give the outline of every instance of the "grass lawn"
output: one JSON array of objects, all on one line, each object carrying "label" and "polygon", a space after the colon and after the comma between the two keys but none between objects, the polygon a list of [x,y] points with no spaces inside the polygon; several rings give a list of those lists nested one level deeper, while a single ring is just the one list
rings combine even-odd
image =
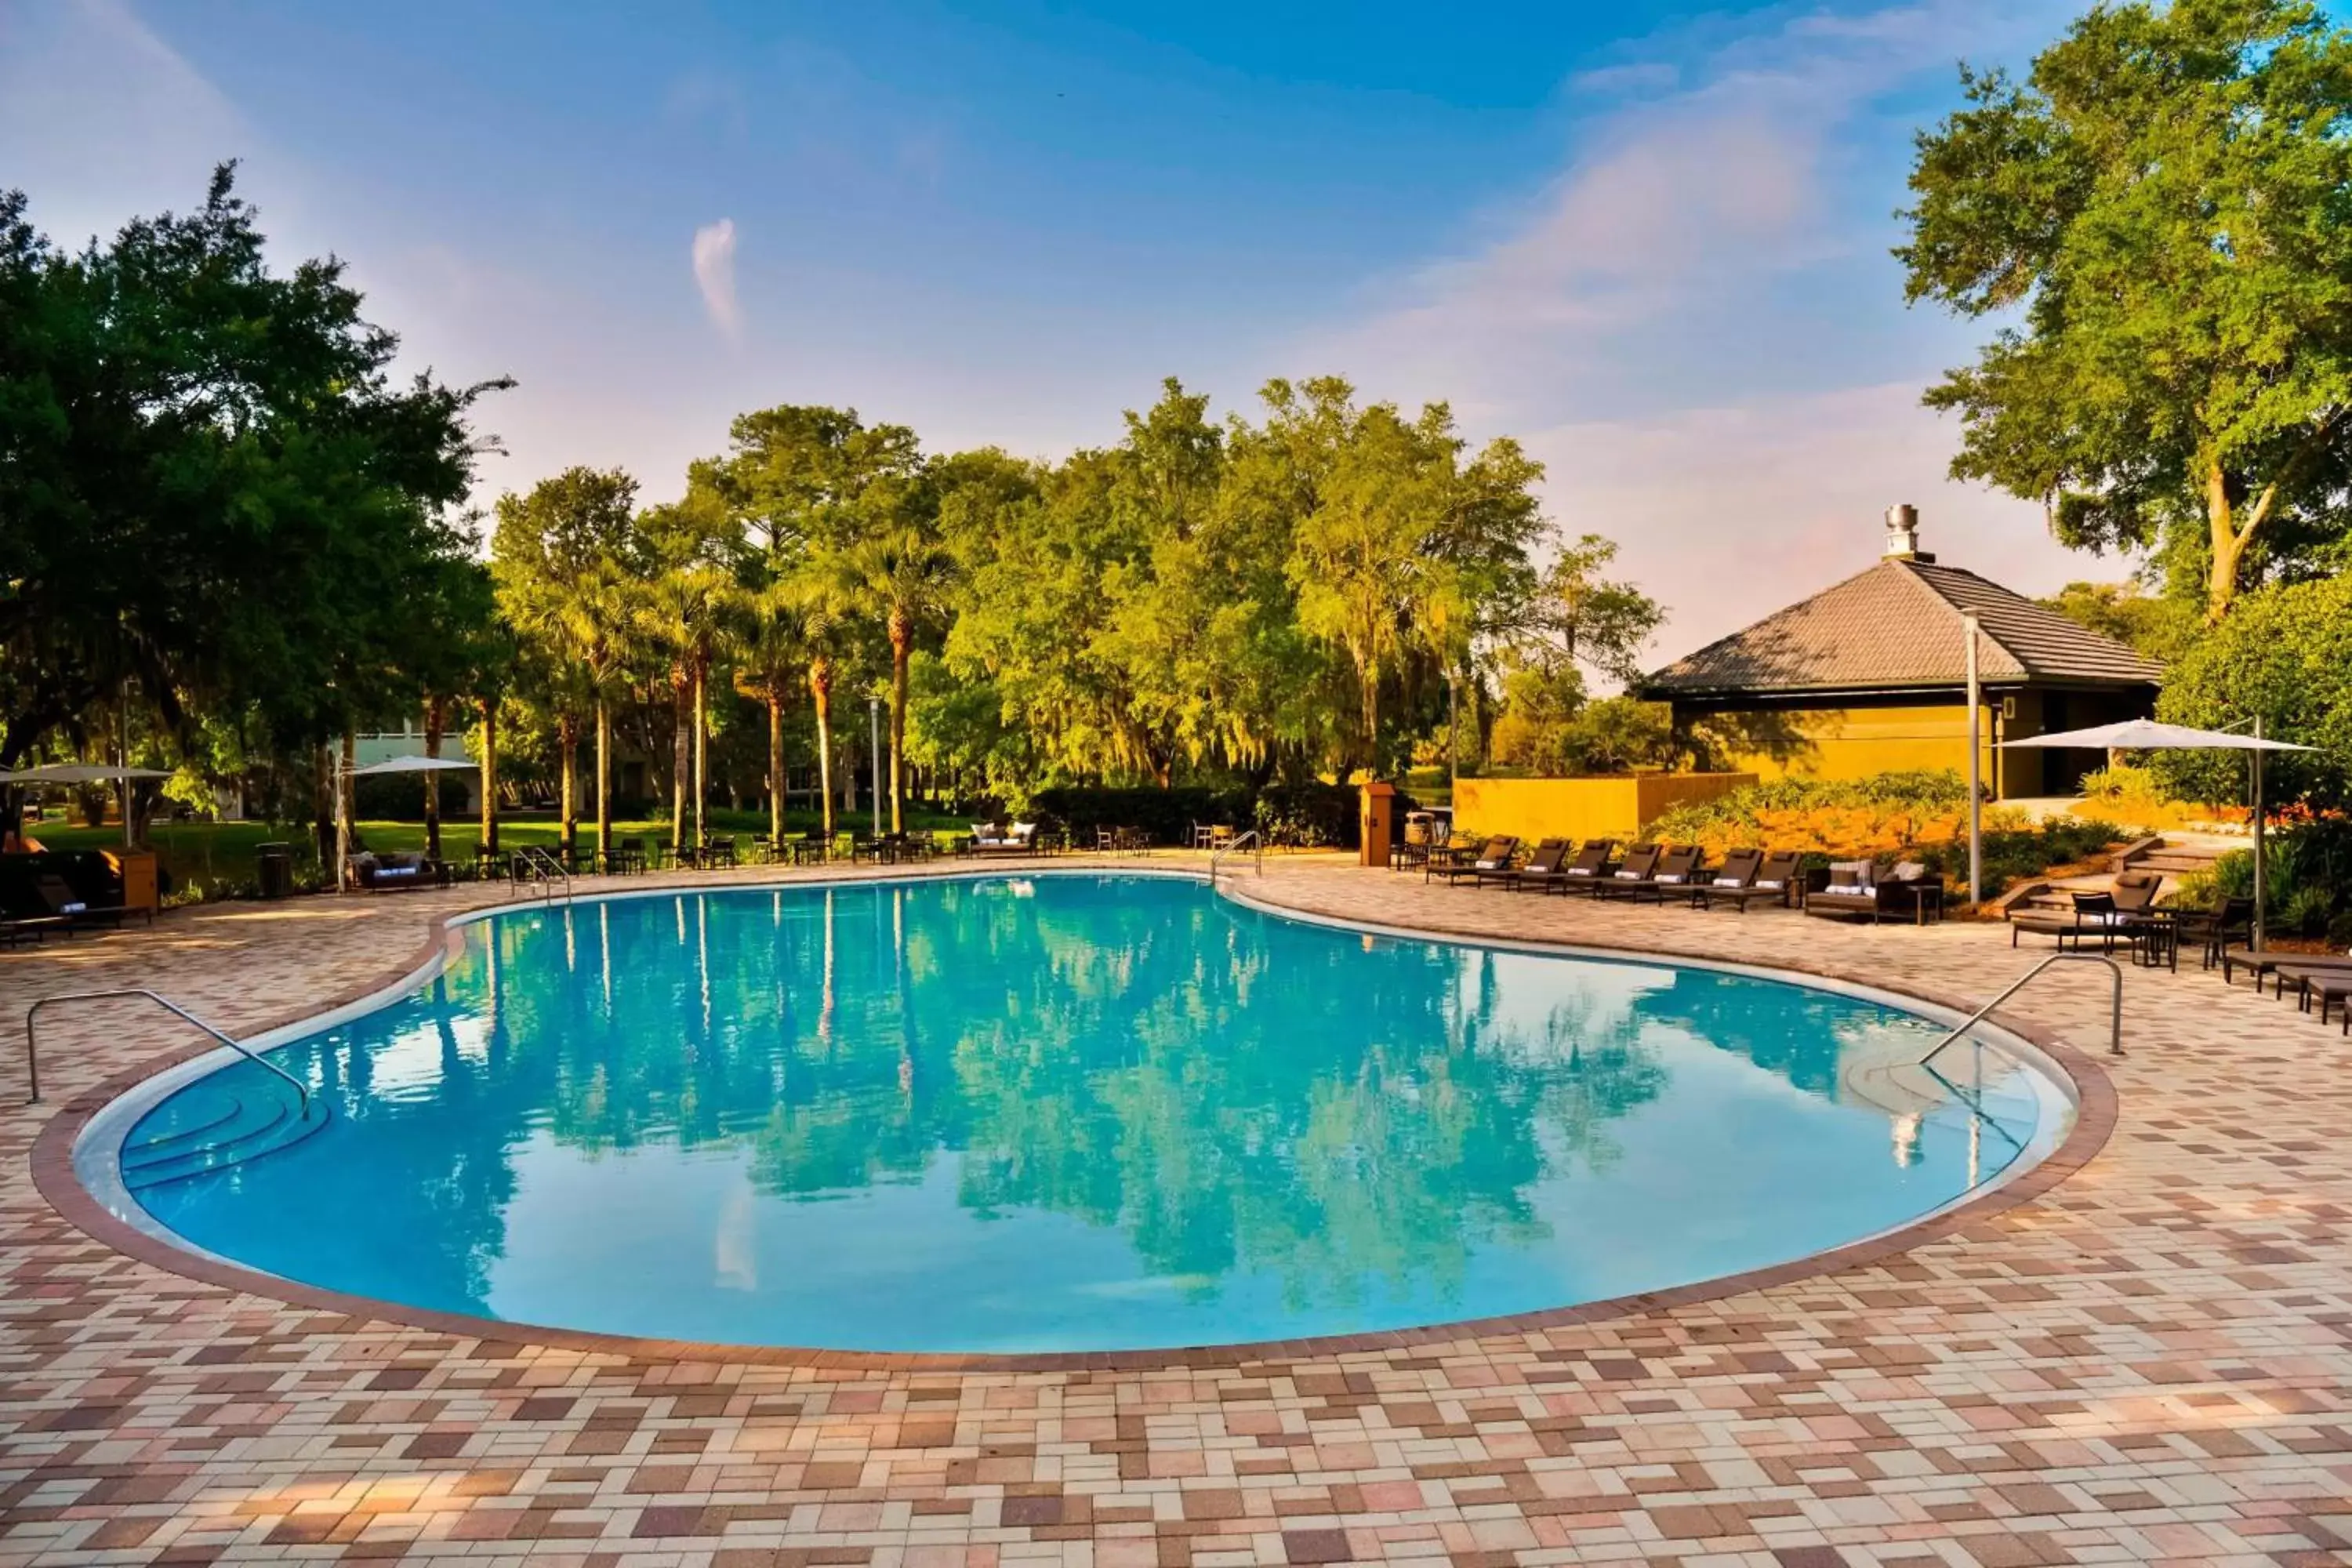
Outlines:
[{"label": "grass lawn", "polygon": [[[307,827],[286,824],[196,822],[152,824],[147,835],[181,900],[194,888],[210,896],[228,895],[257,879],[257,848],[266,842],[291,843],[298,868],[318,877]],[[112,849],[121,845],[121,826],[80,827],[52,820],[31,826],[32,836],[51,849]],[[553,814],[534,812],[502,815],[499,825],[502,848],[559,844],[561,826]],[[379,850],[423,850],[425,826],[417,821],[362,820],[354,826],[360,843]],[[766,811],[715,809],[708,816],[710,831],[743,838],[766,836],[770,824]],[[444,820],[442,838],[444,858],[470,862],[479,837],[478,819],[470,816]],[[614,823],[614,837],[668,842],[668,821],[635,819]],[[911,830],[967,827],[967,817],[910,807],[907,823]],[[786,815],[787,832],[815,832],[820,826],[816,813],[795,809]],[[835,813],[836,828],[870,826],[871,816],[863,811],[852,816]],[[592,818],[580,822],[581,843],[593,847],[595,827]]]}]

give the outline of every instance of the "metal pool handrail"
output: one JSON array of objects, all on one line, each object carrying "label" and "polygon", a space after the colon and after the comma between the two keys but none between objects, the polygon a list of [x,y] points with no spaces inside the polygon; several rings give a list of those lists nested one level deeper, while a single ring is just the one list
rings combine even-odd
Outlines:
[{"label": "metal pool handrail", "polygon": [[529,868],[546,887],[545,896],[551,902],[554,896],[556,881],[561,878],[563,895],[568,903],[573,893],[571,873],[559,858],[551,853],[537,846],[524,846],[514,851],[515,879],[519,886],[523,882],[522,868]]},{"label": "metal pool handrail", "polygon": [[310,1092],[299,1079],[240,1042],[166,997],[145,988],[121,988],[56,994],[37,999],[27,1010],[26,1026],[27,1066],[30,1089],[27,1103],[37,1103],[39,1099],[36,1020],[45,1008],[63,1004],[111,999],[142,998],[152,1002],[286,1081],[297,1092],[302,1120],[307,1121],[310,1108]]},{"label": "metal pool handrail", "polygon": [[2109,1055],[2118,1057],[2125,1055],[2121,1043],[2121,1016],[2124,977],[2122,967],[2107,954],[2062,951],[2046,956],[1948,1033],[1919,1058],[1923,1067],[1987,1017],[1996,1008],[2055,963],[2067,961],[2095,962],[2107,965],[2113,979]]},{"label": "metal pool handrail", "polygon": [[1255,873],[1262,877],[1264,844],[1258,829],[1253,828],[1239,835],[1220,848],[1213,850],[1209,866],[1209,879],[1214,887],[1218,866],[1223,858],[1239,849],[1245,844],[1254,846]]}]

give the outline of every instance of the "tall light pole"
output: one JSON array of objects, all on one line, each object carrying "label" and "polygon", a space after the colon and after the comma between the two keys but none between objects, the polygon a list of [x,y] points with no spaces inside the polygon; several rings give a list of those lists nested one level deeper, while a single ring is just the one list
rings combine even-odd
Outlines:
[{"label": "tall light pole", "polygon": [[1969,901],[1972,907],[1981,903],[1982,876],[1980,777],[1981,697],[1979,660],[1979,618],[1975,613],[1965,613],[1962,617],[1965,632],[1968,765],[1967,770],[1969,865]]},{"label": "tall light pole", "polygon": [[881,748],[881,700],[877,697],[869,697],[869,703],[873,761],[872,767],[874,797],[872,805],[873,831],[877,838],[881,833],[883,778],[883,766]]}]

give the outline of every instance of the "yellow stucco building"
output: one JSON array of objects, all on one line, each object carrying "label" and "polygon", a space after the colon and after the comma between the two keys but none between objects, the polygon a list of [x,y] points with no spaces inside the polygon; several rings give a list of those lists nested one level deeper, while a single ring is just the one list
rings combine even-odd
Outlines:
[{"label": "yellow stucco building", "polygon": [[2001,799],[2073,795],[2083,773],[2105,765],[2101,752],[1997,750],[2001,742],[2149,715],[2161,677],[2161,669],[2132,650],[2001,586],[1918,551],[1916,511],[1902,506],[1889,511],[1885,558],[1869,569],[1678,660],[1641,682],[1639,695],[1671,704],[1678,729],[1705,730],[1716,740],[1723,765],[1765,777],[1852,778],[1894,770],[1967,768],[1966,616],[1978,619],[1982,778]]}]

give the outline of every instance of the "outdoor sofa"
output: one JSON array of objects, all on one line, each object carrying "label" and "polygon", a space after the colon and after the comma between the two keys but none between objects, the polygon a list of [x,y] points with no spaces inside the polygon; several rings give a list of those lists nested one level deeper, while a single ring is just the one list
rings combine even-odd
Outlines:
[{"label": "outdoor sofa", "polygon": [[1874,925],[1888,916],[1908,916],[1916,923],[1924,923],[1931,917],[1940,920],[1943,890],[1942,879],[1916,861],[1885,864],[1869,859],[1832,863],[1826,887],[1806,895],[1804,913],[1824,917],[1867,918]]}]

